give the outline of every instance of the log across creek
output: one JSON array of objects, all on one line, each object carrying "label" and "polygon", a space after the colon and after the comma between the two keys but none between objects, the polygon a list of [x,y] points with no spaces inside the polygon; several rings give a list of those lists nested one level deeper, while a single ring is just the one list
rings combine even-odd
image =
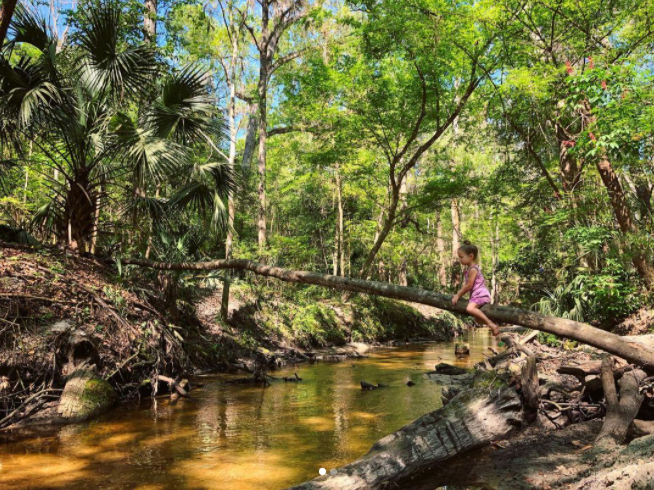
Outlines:
[{"label": "log across creek", "polygon": [[[411,287],[401,286],[386,283],[305,271],[290,270],[241,259],[225,259],[201,262],[168,263],[134,258],[122,258],[121,263],[162,270],[176,270],[201,271],[225,269],[249,271],[262,276],[275,278],[285,282],[315,285],[338,290],[369,294],[423,304],[458,313],[466,314],[467,301],[462,300],[452,306],[450,295]],[[623,358],[629,362],[642,366],[646,371],[654,371],[654,348],[576,321],[543,315],[536,312],[496,305],[485,305],[482,310],[491,319],[497,322],[514,324],[575,340]]]}]

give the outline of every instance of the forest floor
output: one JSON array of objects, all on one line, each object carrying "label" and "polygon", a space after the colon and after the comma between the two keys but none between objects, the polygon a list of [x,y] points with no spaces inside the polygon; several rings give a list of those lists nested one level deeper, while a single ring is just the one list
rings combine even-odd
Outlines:
[{"label": "forest floor", "polygon": [[[236,368],[253,371],[256,359],[264,359],[271,369],[290,358],[300,362],[322,353],[335,358],[361,355],[366,343],[421,339],[442,340],[449,338],[460,323],[451,315],[433,311],[425,315],[409,305],[386,299],[360,298],[344,306],[335,298],[297,300],[290,294],[283,295],[255,290],[245,282],[232,287],[229,321],[220,320],[221,289],[196,289],[191,299],[177,301],[173,307],[165,301],[153,276],[126,279],[118,275],[116,268],[95,258],[83,257],[48,248],[34,249],[0,244],[0,429],[14,425],[21,420],[33,420],[55,411],[67,378],[77,366],[91,363],[97,376],[108,381],[122,399],[149,395],[153,389],[153,381],[159,374],[178,379],[204,371],[224,371]],[[159,381],[157,390],[169,389]]]}]

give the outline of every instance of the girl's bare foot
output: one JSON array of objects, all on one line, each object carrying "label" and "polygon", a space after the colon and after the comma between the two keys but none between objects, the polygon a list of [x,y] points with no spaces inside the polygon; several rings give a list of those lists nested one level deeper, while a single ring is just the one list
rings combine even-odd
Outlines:
[{"label": "girl's bare foot", "polygon": [[499,328],[496,324],[492,323],[488,325],[489,326],[492,332],[492,335],[496,337],[500,335],[500,333],[501,333]]}]

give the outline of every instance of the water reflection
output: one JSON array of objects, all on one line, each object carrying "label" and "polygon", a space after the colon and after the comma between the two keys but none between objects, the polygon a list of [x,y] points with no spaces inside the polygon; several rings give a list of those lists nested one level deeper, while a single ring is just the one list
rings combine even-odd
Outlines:
[{"label": "water reflection", "polygon": [[[320,467],[329,469],[343,465],[366,453],[375,441],[441,405],[440,388],[423,374],[440,361],[468,368],[482,358],[494,341],[485,330],[478,330],[463,339],[471,344],[471,357],[456,360],[452,343],[415,344],[404,347],[377,349],[368,359],[342,363],[291,366],[274,374],[280,378],[296,372],[305,380],[300,383],[274,382],[271,388],[220,385],[225,375],[201,379],[207,385],[193,393],[194,401],[180,400],[176,406],[166,400],[144,401],[140,407],[119,409],[92,423],[64,427],[51,434],[0,446],[0,486],[28,488],[85,488],[99,486],[110,488],[214,488],[223,490],[280,489],[316,476]],[[391,385],[384,389],[362,392],[359,386],[360,380]],[[409,378],[417,384],[412,387],[405,386]]]}]

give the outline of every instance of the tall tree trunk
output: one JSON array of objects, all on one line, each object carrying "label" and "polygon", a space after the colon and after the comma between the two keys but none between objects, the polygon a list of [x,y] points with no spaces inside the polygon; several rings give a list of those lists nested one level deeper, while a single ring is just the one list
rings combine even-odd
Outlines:
[{"label": "tall tree trunk", "polygon": [[[632,220],[623,187],[619,179],[606,155],[601,155],[597,162],[597,168],[603,183],[607,190],[616,219],[623,234],[627,236],[638,232],[638,230]],[[645,253],[644,254],[641,248],[633,250],[632,260],[633,264],[639,275],[649,287],[654,284],[654,269],[648,261]]]},{"label": "tall tree trunk", "polygon": [[258,242],[259,250],[263,251],[266,241],[266,151],[267,129],[267,106],[266,102],[267,80],[267,68],[263,62],[260,68],[260,76],[263,80],[260,82],[259,93],[260,100],[259,103],[259,134],[258,157],[258,178],[259,176],[258,191],[259,204],[257,225],[258,233]]},{"label": "tall tree trunk", "polygon": [[460,214],[458,202],[456,198],[451,200],[452,239],[452,256],[451,279],[451,286],[455,288],[458,287],[460,282],[461,268],[458,258],[458,252],[460,245],[460,238],[461,234],[460,225]]},{"label": "tall tree trunk", "polygon": [[443,236],[442,223],[440,213],[440,209],[436,213],[436,230],[437,240],[438,268],[438,283],[444,288],[447,284],[446,256],[445,245],[445,241]]},{"label": "tall tree trunk", "polygon": [[407,286],[408,284],[407,271],[407,261],[404,255],[401,259],[400,267],[398,275],[398,283],[402,286]]},{"label": "tall tree trunk", "polygon": [[15,8],[17,4],[17,0],[2,0],[2,3],[0,5],[0,49],[4,42]]},{"label": "tall tree trunk", "polygon": [[580,174],[577,162],[574,156],[570,155],[569,150],[570,148],[566,142],[571,141],[565,131],[565,130],[559,121],[555,122],[556,131],[556,135],[559,152],[559,171],[561,176],[562,186],[565,193],[571,193],[574,189],[579,180]]},{"label": "tall tree trunk", "polygon": [[[101,205],[100,201],[102,193],[102,185],[100,185],[98,194],[95,200],[95,208],[93,224],[93,228],[90,247],[90,252],[93,256],[96,252],[97,242],[99,231],[99,227],[100,205]],[[147,250],[145,256],[146,259],[149,258],[149,250]]]},{"label": "tall tree trunk", "polygon": [[499,284],[497,278],[497,270],[499,259],[499,242],[500,238],[499,233],[499,219],[496,217],[493,229],[491,230],[492,236],[491,243],[492,247],[492,267],[491,290],[491,303],[496,304],[499,299]]},{"label": "tall tree trunk", "polygon": [[340,274],[343,278],[345,275],[345,267],[344,244],[344,208],[342,196],[342,183],[340,171],[340,164],[337,164],[336,174],[337,182],[337,191],[338,213],[338,251],[340,258]]},{"label": "tall tree trunk", "polygon": [[144,0],[144,4],[145,10],[143,22],[144,26],[144,35],[147,42],[156,44],[156,28],[157,6],[157,0]]},{"label": "tall tree trunk", "polygon": [[[238,135],[238,128],[236,122],[236,68],[238,61],[239,49],[237,36],[232,34],[232,52],[230,64],[229,85],[230,92],[228,102],[228,122],[230,134],[229,159],[228,162],[231,168],[234,169],[236,158],[236,142]],[[232,252],[234,235],[235,203],[235,196],[230,192],[228,196],[228,226],[225,244],[225,258],[230,260]],[[223,287],[221,303],[221,318],[226,322],[228,318],[230,286],[230,274],[226,271]]]},{"label": "tall tree trunk", "polygon": [[[400,196],[398,187],[392,187],[390,204],[383,225],[376,236],[373,246],[366,258],[360,272],[360,276],[369,279],[371,276],[371,265],[385,240],[393,227],[399,202]],[[384,211],[382,208],[382,220],[384,215]]]}]

